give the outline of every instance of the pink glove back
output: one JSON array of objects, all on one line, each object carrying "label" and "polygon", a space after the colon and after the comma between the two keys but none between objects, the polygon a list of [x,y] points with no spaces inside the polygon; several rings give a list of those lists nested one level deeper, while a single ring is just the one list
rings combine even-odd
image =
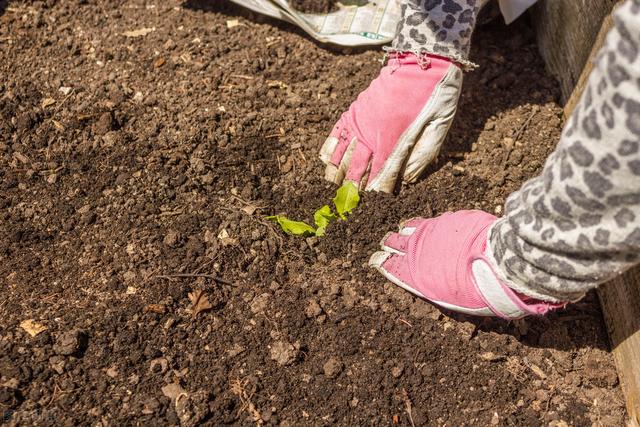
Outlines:
[{"label": "pink glove back", "polygon": [[434,56],[417,57],[413,54],[401,54],[392,58],[366,90],[362,92],[338,121],[321,149],[320,158],[327,164],[326,179],[340,184],[344,178],[356,182],[362,189],[392,192],[399,178],[403,177],[407,181],[415,181],[426,167],[437,156],[455,113],[462,80],[462,73],[459,67],[447,59]]},{"label": "pink glove back", "polygon": [[418,218],[410,220],[400,227],[400,233],[390,233],[380,242],[383,250],[372,255],[369,263],[392,282],[417,295],[445,308],[468,314],[483,316],[497,316],[507,319],[520,318],[529,315],[540,315],[563,305],[538,301],[517,294],[498,278],[486,256],[488,230],[498,218],[481,211],[458,211],[430,219]]}]

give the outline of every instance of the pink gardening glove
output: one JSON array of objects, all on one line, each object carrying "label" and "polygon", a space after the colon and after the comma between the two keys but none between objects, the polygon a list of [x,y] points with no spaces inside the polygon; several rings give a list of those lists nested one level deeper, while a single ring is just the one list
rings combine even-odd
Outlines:
[{"label": "pink gardening glove", "polygon": [[327,165],[325,178],[340,185],[344,178],[356,182],[361,189],[392,192],[400,178],[413,183],[437,155],[455,114],[462,81],[462,70],[449,60],[440,57],[428,55],[419,58],[411,53],[394,55],[382,69],[379,75],[340,118],[320,151],[320,158]]},{"label": "pink gardening glove", "polygon": [[530,315],[541,315],[551,310],[565,305],[539,301],[517,294],[499,280],[485,254],[489,229],[498,218],[481,211],[458,211],[430,219],[418,218],[410,220],[401,225],[399,233],[388,233],[381,243],[383,251],[372,254],[369,264],[377,269],[393,283],[418,296],[450,310],[478,316],[497,316],[507,319],[515,319]]}]

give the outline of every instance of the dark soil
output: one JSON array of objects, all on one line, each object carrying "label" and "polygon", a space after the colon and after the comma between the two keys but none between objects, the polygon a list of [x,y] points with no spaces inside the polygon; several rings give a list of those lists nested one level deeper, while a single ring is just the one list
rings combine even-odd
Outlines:
[{"label": "dark soil", "polygon": [[[388,283],[365,265],[380,238],[403,218],[473,207],[498,213],[507,195],[537,173],[558,139],[563,120],[556,82],[546,74],[526,21],[506,28],[496,22],[477,31],[472,57],[481,67],[467,75],[459,112],[441,157],[421,183],[402,189],[399,195],[367,194],[351,219],[331,227],[323,240],[283,236],[264,216],[280,212],[305,220],[334,194],[336,187],[323,181],[317,151],[338,116],[379,71],[380,50],[335,52],[319,46],[291,27],[252,15],[223,2],[115,0],[3,1],[0,15],[0,423],[11,425],[326,425],[392,425],[483,425],[623,425],[625,412],[596,297],[592,296],[548,317],[508,323],[495,319],[475,320],[443,312]],[[48,329],[32,337],[19,325],[28,318]],[[137,37],[125,37],[124,31],[155,29]],[[242,24],[229,28],[227,21],[236,19]]]},{"label": "dark soil", "polygon": [[290,0],[289,3],[292,7],[300,11],[308,13],[327,13],[338,9],[337,0]]}]

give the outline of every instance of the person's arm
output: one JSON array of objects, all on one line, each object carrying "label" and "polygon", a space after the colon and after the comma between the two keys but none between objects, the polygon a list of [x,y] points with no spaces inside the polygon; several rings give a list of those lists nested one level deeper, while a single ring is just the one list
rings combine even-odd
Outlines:
[{"label": "person's arm", "polygon": [[491,257],[502,278],[510,283],[512,287],[528,295],[549,300],[577,300],[586,292],[640,261],[640,0],[626,2],[614,15],[614,26],[608,35],[579,103],[565,127],[560,143],[545,165],[542,175],[530,181],[508,198],[505,208],[505,216],[496,223],[490,234]]},{"label": "person's arm", "polygon": [[531,314],[541,314],[566,302],[580,299],[586,292],[640,262],[640,0],[627,0],[614,14],[614,24],[599,55],[579,104],[566,125],[557,148],[547,161],[542,174],[526,183],[507,199],[504,218],[499,219],[480,211],[462,211],[431,219],[415,219],[401,227],[400,232],[387,235],[382,243],[382,250],[372,256],[370,263],[392,281],[410,291],[445,307],[473,314],[515,318]]}]

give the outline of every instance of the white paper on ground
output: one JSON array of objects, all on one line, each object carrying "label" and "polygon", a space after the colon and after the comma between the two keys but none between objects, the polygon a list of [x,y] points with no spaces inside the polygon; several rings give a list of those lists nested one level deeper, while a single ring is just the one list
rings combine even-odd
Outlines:
[{"label": "white paper on ground", "polygon": [[373,45],[390,43],[395,34],[397,23],[400,19],[400,8],[401,0],[377,0],[375,4],[371,2],[363,6],[343,6],[337,11],[326,14],[311,14],[299,12],[291,7],[287,0],[230,0],[235,3],[260,13],[295,24],[319,41],[347,46]]},{"label": "white paper on ground", "polygon": [[[391,42],[395,34],[397,23],[401,17],[401,6],[402,0],[378,0],[362,6],[356,6],[344,5],[337,11],[325,14],[311,14],[299,12],[290,6],[287,0],[229,0],[237,4],[259,13],[297,25],[318,41],[346,46],[379,45]],[[537,0],[499,0],[500,8],[506,23],[510,23],[527,10]],[[481,0],[482,5],[486,4],[490,0]],[[343,0],[348,4],[350,0]]]}]

